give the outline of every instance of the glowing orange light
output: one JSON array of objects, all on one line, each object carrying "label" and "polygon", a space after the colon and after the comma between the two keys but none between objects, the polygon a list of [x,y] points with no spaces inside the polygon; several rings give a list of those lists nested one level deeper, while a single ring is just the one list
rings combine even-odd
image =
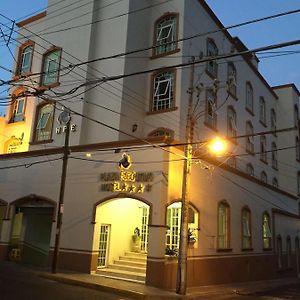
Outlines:
[{"label": "glowing orange light", "polygon": [[215,155],[220,155],[224,153],[226,151],[227,147],[227,143],[222,139],[218,137],[215,138],[215,139],[210,142],[209,146],[211,153],[213,153]]}]

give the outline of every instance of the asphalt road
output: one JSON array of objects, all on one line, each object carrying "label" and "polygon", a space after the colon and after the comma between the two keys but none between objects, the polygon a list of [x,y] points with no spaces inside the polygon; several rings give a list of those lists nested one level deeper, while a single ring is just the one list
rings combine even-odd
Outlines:
[{"label": "asphalt road", "polygon": [[70,300],[133,300],[133,299],[116,295],[111,293],[103,292],[82,287],[64,284],[38,277],[34,275],[34,274],[28,267],[5,262],[0,264],[0,299],[5,300]]}]

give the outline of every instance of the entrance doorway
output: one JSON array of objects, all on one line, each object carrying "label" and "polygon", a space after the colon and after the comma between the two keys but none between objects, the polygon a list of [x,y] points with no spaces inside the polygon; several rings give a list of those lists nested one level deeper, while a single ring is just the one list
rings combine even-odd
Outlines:
[{"label": "entrance doorway", "polygon": [[120,198],[116,199],[112,199],[98,205],[96,209],[95,239],[94,240],[97,246],[98,251],[98,268],[106,268],[113,264],[127,253],[133,253],[144,255],[147,253],[148,245],[148,228],[150,207],[142,201],[130,198]]}]

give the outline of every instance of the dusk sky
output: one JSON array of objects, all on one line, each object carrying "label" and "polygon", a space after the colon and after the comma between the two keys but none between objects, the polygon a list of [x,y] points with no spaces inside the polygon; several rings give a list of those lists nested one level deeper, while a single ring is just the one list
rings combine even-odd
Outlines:
[{"label": "dusk sky", "polygon": [[[249,1],[233,0],[207,0],[207,2],[224,25],[227,26],[237,24],[245,21],[254,19],[300,8],[300,1],[290,0],[253,0]],[[237,28],[229,32],[234,36],[239,36],[249,49],[300,39],[300,12],[296,14],[285,16],[272,20],[260,22],[255,24]],[[293,83],[300,89],[300,45],[274,50],[272,54],[259,55],[260,61],[259,69],[271,86]],[[10,1],[6,0],[1,0],[1,6],[0,13],[11,19],[19,21],[46,8],[47,4],[47,0],[14,0]],[[2,68],[13,69],[13,59],[8,48],[1,38],[0,47],[0,80],[7,80],[11,78],[11,73]],[[8,30],[3,24],[10,26],[10,22],[3,17],[0,17],[1,30]],[[6,96],[7,85],[0,88],[0,97]],[[14,43],[8,45],[13,54],[15,54]],[[262,58],[271,55],[274,57]],[[0,113],[4,108],[0,107]]]}]

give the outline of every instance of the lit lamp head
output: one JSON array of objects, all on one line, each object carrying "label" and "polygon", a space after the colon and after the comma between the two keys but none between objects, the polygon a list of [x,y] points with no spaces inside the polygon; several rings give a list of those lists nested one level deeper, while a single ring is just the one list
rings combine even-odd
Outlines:
[{"label": "lit lamp head", "polygon": [[209,146],[210,152],[211,153],[216,156],[220,156],[220,155],[224,154],[227,148],[227,144],[225,140],[220,138],[221,137],[217,137],[215,138],[209,142]]}]

